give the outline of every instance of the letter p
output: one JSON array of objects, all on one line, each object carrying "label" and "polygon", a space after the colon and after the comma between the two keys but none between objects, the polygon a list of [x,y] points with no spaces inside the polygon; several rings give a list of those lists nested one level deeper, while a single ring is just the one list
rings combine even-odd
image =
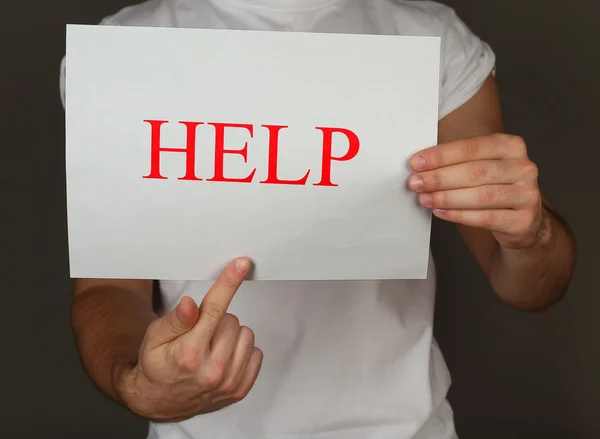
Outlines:
[{"label": "letter p", "polygon": [[[316,127],[316,129],[323,131],[323,148],[321,180],[319,183],[315,183],[314,186],[339,186],[331,182],[331,169],[332,161],[348,161],[354,158],[359,153],[360,142],[356,134],[348,129],[342,128]],[[337,132],[345,135],[349,142],[349,147],[347,152],[341,157],[334,157],[332,154],[333,133]]]}]

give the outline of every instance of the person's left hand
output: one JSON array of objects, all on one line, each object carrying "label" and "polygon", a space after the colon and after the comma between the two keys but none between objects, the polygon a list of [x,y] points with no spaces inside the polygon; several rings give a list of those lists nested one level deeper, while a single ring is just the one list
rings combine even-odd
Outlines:
[{"label": "person's left hand", "polygon": [[419,201],[425,208],[431,208],[438,218],[463,225],[490,230],[501,246],[516,249],[528,247],[536,243],[542,227],[543,210],[541,194],[538,185],[538,168],[528,157],[526,145],[520,137],[502,134],[494,134],[446,143],[422,150],[411,157],[409,164],[415,174],[411,175],[408,182],[410,188],[419,194]]}]

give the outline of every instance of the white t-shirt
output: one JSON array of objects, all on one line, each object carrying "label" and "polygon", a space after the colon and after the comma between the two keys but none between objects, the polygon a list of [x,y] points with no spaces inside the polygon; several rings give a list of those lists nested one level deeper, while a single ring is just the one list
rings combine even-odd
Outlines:
[{"label": "white t-shirt", "polygon": [[[230,311],[255,332],[257,345],[264,351],[263,367],[253,389],[245,400],[215,413],[202,415],[180,423],[151,424],[148,439],[455,439],[452,410],[446,400],[450,379],[445,363],[432,335],[435,288],[435,268],[431,262],[428,280],[368,281],[343,281],[245,282],[231,304]],[[152,0],[124,9],[103,20],[102,24],[117,25],[183,27],[382,34],[431,35],[442,37],[441,87],[439,115],[440,119],[464,103],[475,94],[494,67],[495,57],[489,46],[472,33],[450,8],[430,1],[373,0]],[[166,311],[171,310],[185,294],[200,302],[210,286],[209,282],[168,281],[161,284]],[[60,87],[64,96],[64,61]]]}]

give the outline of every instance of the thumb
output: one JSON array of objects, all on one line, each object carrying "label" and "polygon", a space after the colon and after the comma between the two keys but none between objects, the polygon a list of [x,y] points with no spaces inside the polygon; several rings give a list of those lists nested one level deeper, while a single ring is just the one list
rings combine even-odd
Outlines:
[{"label": "thumb", "polygon": [[191,297],[185,296],[175,308],[171,312],[155,321],[149,334],[149,347],[154,348],[172,341],[191,330],[195,325],[198,319],[199,309],[195,302]]}]

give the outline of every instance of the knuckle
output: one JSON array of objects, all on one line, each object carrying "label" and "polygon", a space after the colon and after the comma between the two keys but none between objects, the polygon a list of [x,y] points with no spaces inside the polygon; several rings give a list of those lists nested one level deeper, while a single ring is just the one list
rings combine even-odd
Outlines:
[{"label": "knuckle", "polygon": [[431,155],[430,160],[433,164],[438,166],[442,165],[444,160],[443,157],[442,153],[439,148],[433,148],[431,151]]},{"label": "knuckle", "polygon": [[234,379],[233,377],[229,378],[222,382],[219,388],[219,392],[223,395],[232,395],[236,392],[237,388],[237,384]]},{"label": "knuckle", "polygon": [[193,372],[197,370],[200,366],[201,360],[198,352],[194,349],[185,349],[177,356],[177,366],[180,371],[187,372]]},{"label": "knuckle", "polygon": [[491,141],[494,145],[495,146],[500,146],[503,144],[507,143],[507,139],[511,136],[510,135],[503,133],[495,133],[490,136]]},{"label": "knuckle", "polygon": [[532,179],[537,179],[539,172],[538,166],[533,162],[529,160],[528,160],[523,163],[522,168],[522,173],[528,177]]},{"label": "knuckle", "polygon": [[252,357],[256,359],[256,362],[257,366],[254,375],[257,376],[259,372],[263,359],[264,355],[261,349],[254,347],[252,351]]},{"label": "knuckle", "polygon": [[225,312],[219,304],[209,301],[202,303],[202,312],[209,317],[213,319],[220,319],[224,316]]},{"label": "knuckle", "polygon": [[251,389],[252,388],[244,388],[236,391],[232,394],[232,398],[234,402],[239,402],[246,398],[246,397],[249,393]]},{"label": "knuckle", "polygon": [[498,215],[495,211],[491,210],[482,214],[482,216],[481,221],[484,227],[491,227],[495,226],[498,222]]},{"label": "knuckle", "polygon": [[515,135],[506,135],[506,141],[509,146],[511,151],[515,154],[520,156],[525,155],[527,151],[526,144],[525,140],[521,136]]},{"label": "knuckle", "polygon": [[224,379],[224,372],[222,368],[217,365],[213,365],[212,367],[208,368],[201,378],[201,386],[206,389],[211,390],[215,390],[219,388],[222,384]]},{"label": "knuckle", "polygon": [[239,328],[240,324],[238,317],[232,314],[228,313],[226,313],[223,317],[223,323],[228,325],[232,327],[233,328]]},{"label": "knuckle", "polygon": [[483,180],[488,174],[488,168],[485,166],[477,163],[473,163],[468,167],[469,177],[472,182],[479,182]]},{"label": "knuckle", "polygon": [[240,339],[243,339],[248,345],[253,347],[255,342],[255,335],[253,331],[248,327],[243,325],[240,329]]},{"label": "knuckle", "polygon": [[524,204],[531,205],[535,205],[539,204],[541,200],[541,196],[540,192],[537,188],[533,188],[533,189],[526,190],[524,194]]},{"label": "knuckle", "polygon": [[536,215],[534,211],[530,210],[526,210],[521,213],[520,220],[522,227],[527,230],[531,228],[531,226],[535,223],[536,217]]},{"label": "knuckle", "polygon": [[258,358],[258,364],[260,365],[262,363],[264,355],[262,350],[258,348],[254,348],[254,352],[257,356]]},{"label": "knuckle", "polygon": [[463,148],[464,154],[467,160],[474,160],[479,156],[481,148],[479,143],[476,138],[470,138],[464,140]]},{"label": "knuckle", "polygon": [[487,206],[491,204],[502,196],[501,190],[486,189],[481,191],[478,197],[478,201],[479,205]]},{"label": "knuckle", "polygon": [[511,165],[510,161],[506,160],[493,160],[487,165],[490,172],[491,179],[495,181],[496,183],[501,184],[505,183],[505,177],[510,173],[511,169]]}]

